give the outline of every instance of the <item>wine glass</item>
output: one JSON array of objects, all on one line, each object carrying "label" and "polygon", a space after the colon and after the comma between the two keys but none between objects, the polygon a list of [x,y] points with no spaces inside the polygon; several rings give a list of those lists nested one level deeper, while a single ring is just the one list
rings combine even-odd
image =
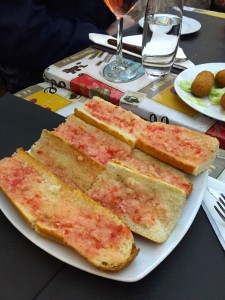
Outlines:
[{"label": "wine glass", "polygon": [[122,51],[122,45],[123,23],[123,17],[131,11],[139,0],[104,0],[105,3],[112,12],[116,17],[118,23],[117,34],[117,41],[116,60],[106,65],[101,72],[103,77],[109,81],[118,83],[123,82],[127,82],[138,78],[144,74],[143,67],[142,69],[142,64],[128,59],[123,58]]}]

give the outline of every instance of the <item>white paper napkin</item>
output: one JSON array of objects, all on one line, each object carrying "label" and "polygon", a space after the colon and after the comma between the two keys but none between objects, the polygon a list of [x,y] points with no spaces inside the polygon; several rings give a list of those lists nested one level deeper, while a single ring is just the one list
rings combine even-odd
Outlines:
[{"label": "white paper napkin", "polygon": [[[217,199],[206,189],[203,200],[202,205],[203,208],[215,232],[224,250],[225,250],[225,223],[219,216],[214,208],[214,206],[216,203]],[[225,186],[224,182],[221,181],[213,178],[212,177],[208,177],[208,184],[207,182],[208,187],[211,187],[216,190],[219,191],[223,192],[225,195]]]},{"label": "white paper napkin", "polygon": [[[107,40],[111,38],[114,39],[116,39],[114,37],[107,35],[102,34],[90,33],[89,35],[89,39],[95,43],[112,49],[116,49],[116,47],[112,45],[108,44]],[[142,45],[142,34],[137,35],[129,36],[123,38],[123,42],[129,44],[141,47]],[[181,58],[186,58],[186,56],[182,48],[178,47],[176,58],[183,59]],[[178,65],[182,66],[186,68],[190,67],[194,65],[190,60],[188,60],[184,62],[175,63]],[[126,51],[128,50],[123,49],[123,52],[133,56],[138,57],[140,58],[141,56],[132,52]]]}]

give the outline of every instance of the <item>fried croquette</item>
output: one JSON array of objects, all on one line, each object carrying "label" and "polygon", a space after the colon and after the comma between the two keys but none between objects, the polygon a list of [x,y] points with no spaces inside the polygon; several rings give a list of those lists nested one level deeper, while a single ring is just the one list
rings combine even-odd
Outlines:
[{"label": "fried croquette", "polygon": [[205,71],[200,72],[196,77],[192,83],[191,88],[191,93],[195,96],[200,98],[205,96],[209,94],[213,86],[214,82],[214,75],[212,72],[208,71],[205,70]]},{"label": "fried croquette", "polygon": [[224,88],[225,86],[225,69],[221,70],[216,74],[215,79],[215,83],[216,87],[220,88]]},{"label": "fried croquette", "polygon": [[225,93],[224,93],[221,98],[220,100],[220,104],[223,109],[225,110]]}]

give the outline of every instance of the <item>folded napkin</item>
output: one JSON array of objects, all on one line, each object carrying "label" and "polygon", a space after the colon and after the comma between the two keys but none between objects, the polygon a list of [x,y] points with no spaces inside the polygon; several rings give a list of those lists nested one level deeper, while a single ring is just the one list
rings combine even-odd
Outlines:
[{"label": "folded napkin", "polygon": [[[107,35],[92,33],[89,34],[89,39],[93,42],[100,45],[113,49],[116,49],[116,47],[112,45],[111,45],[106,41],[109,39],[115,39],[114,37]],[[128,44],[140,47],[142,46],[142,34],[138,34],[140,35],[136,35],[123,37],[123,42]],[[193,66],[194,64],[189,60],[182,62],[176,62],[176,65],[187,68]],[[176,58],[181,59],[187,58],[182,48],[178,47]],[[141,56],[137,54],[124,49],[123,48],[123,52],[133,56],[138,57],[140,58]]]},{"label": "folded napkin", "polygon": [[[216,203],[217,199],[206,189],[203,200],[202,205],[203,208],[215,232],[224,250],[225,250],[225,223],[217,213],[215,209],[214,210],[214,206]],[[211,187],[216,190],[219,191],[223,192],[225,195],[225,186],[224,182],[221,181],[213,178],[212,177],[208,177],[208,184],[207,182],[208,187]]]}]

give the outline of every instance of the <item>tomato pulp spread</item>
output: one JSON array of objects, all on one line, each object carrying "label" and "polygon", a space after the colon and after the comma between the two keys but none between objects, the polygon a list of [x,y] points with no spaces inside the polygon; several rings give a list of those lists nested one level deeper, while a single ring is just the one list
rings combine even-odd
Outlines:
[{"label": "tomato pulp spread", "polygon": [[190,160],[197,163],[202,163],[208,158],[211,151],[207,146],[203,144],[197,132],[196,133],[184,128],[178,126],[168,125],[169,124],[149,123],[145,131],[140,138],[145,142],[149,144],[153,147],[160,149],[163,151],[171,153],[175,157],[182,157],[183,159]]},{"label": "tomato pulp spread", "polygon": [[83,193],[65,188],[63,184],[34,163],[25,160],[16,153],[10,158],[6,158],[0,161],[0,187],[24,216],[28,213],[34,217],[33,222],[38,225],[39,229],[44,228],[44,233],[48,232],[53,237],[77,249],[78,252],[84,255],[88,255],[94,257],[107,251],[107,256],[112,260],[122,258],[122,254],[117,249],[123,246],[125,242],[133,238],[130,229],[124,224],[113,216],[106,210],[95,203],[85,195]]},{"label": "tomato pulp spread", "polygon": [[104,101],[100,101],[93,99],[87,103],[86,102],[85,107],[90,114],[97,119],[110,125],[115,126],[123,130],[128,133],[133,134],[136,136],[138,136],[143,128],[146,126],[146,122],[140,118],[136,116],[131,112],[125,110],[120,107],[111,104]]},{"label": "tomato pulp spread", "polygon": [[53,133],[58,136],[64,140],[68,143],[79,149],[101,164],[104,165],[109,161],[113,159],[120,159],[125,157],[130,154],[131,149],[129,146],[117,139],[106,133],[101,130],[89,125],[76,122],[76,118],[70,118],[69,121],[62,124],[57,128],[55,130]]}]

